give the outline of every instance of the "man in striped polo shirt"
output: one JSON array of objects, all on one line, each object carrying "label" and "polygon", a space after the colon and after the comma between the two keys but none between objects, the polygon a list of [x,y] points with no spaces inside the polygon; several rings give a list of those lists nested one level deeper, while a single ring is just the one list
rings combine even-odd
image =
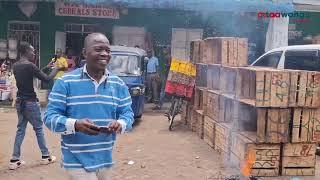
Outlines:
[{"label": "man in striped polo shirt", "polygon": [[45,116],[45,124],[52,132],[61,133],[61,146],[63,166],[67,171],[71,180],[107,180],[108,170],[113,165],[112,156],[112,151],[114,143],[116,139],[116,133],[121,133],[132,128],[133,118],[134,114],[131,108],[131,97],[129,93],[128,88],[120,78],[107,71],[106,68],[111,58],[109,42],[105,35],[98,33],[94,33],[86,36],[84,45],[85,51],[86,65],[82,68],[77,69],[63,76],[56,81],[49,97],[49,102]]}]

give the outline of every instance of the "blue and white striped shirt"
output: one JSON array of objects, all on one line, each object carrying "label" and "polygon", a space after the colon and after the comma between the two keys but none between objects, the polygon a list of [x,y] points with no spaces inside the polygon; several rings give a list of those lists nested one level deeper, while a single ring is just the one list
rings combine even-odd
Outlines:
[{"label": "blue and white striped shirt", "polygon": [[133,118],[134,115],[131,107],[132,101],[126,84],[118,77],[112,74],[107,74],[98,82],[91,78],[86,71],[86,65],[69,73],[64,75],[56,81],[49,96],[49,101],[44,120],[46,126],[52,131],[61,134],[61,146],[63,163],[63,167],[67,169],[72,169],[83,168],[87,171],[95,171],[100,168],[113,166],[112,151],[114,143],[116,139],[116,134],[106,135],[108,134],[100,134],[96,136],[87,135],[80,132],[75,132],[74,127],[76,119],[87,119],[92,120],[97,126],[107,126],[112,120],[116,120],[122,125],[123,129],[129,130],[132,128]]}]

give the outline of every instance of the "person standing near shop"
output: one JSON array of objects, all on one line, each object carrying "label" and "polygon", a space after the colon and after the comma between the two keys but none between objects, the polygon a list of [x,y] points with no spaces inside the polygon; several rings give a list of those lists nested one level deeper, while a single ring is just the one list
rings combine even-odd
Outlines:
[{"label": "person standing near shop", "polygon": [[132,128],[134,114],[131,107],[132,101],[127,85],[117,76],[111,73],[107,70],[107,66],[111,58],[111,53],[109,41],[106,36],[100,33],[94,33],[88,35],[85,39],[84,45],[85,49],[84,54],[86,59],[86,63],[83,68],[79,68],[60,78],[55,82],[53,89],[49,97],[49,102],[44,120],[46,126],[53,132],[61,134],[61,146],[63,166],[66,170],[71,180],[107,180],[109,175],[109,169],[113,165],[112,154],[113,147],[116,139],[116,133],[124,133]]},{"label": "person standing near shop", "polygon": [[[40,107],[38,101],[37,96],[34,90],[33,82],[33,78],[37,78],[43,81],[49,81],[55,77],[59,70],[55,65],[52,70],[48,76],[44,73],[33,63],[35,56],[34,48],[30,44],[26,42],[21,42],[19,46],[20,60],[16,62],[13,66],[13,73],[15,77],[17,86],[16,107],[18,118],[18,122],[16,135],[14,144],[14,148],[11,160],[10,159],[9,169],[13,170],[18,168],[25,163],[20,159],[21,149],[21,145],[24,139],[26,129],[28,122],[33,126],[33,130],[35,131],[39,148],[40,148],[42,155],[41,165],[46,165],[55,162],[56,157],[50,155],[49,151],[46,145],[43,129],[43,122],[41,116]],[[46,66],[51,67],[52,63]]]},{"label": "person standing near shop", "polygon": [[57,47],[55,56],[56,57],[52,58],[51,63],[56,65],[56,66],[60,68],[60,69],[56,76],[54,77],[54,81],[55,81],[59,78],[64,75],[65,71],[68,71],[68,62],[66,58],[64,57],[63,56],[63,52],[61,48],[58,48]]},{"label": "person standing near shop", "polygon": [[164,70],[161,74],[160,93],[159,103],[154,107],[153,106],[153,110],[161,110],[163,105],[166,94],[165,91],[166,82],[168,77],[169,72],[171,63],[171,55],[169,47],[168,47],[163,50],[163,54]]},{"label": "person standing near shop", "polygon": [[147,65],[147,78],[148,96],[148,102],[152,102],[157,103],[159,100],[158,87],[158,83],[160,78],[159,69],[159,63],[158,58],[153,55],[151,50],[148,50],[147,53],[148,60]]}]

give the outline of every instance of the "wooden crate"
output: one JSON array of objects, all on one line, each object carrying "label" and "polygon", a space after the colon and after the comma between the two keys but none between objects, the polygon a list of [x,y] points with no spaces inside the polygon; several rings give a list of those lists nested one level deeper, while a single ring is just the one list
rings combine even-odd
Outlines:
[{"label": "wooden crate", "polygon": [[249,104],[253,106],[262,107],[284,107],[282,108],[288,107],[288,103],[290,76],[289,71],[283,71],[269,68],[251,67],[238,68],[236,96],[241,102]]},{"label": "wooden crate", "polygon": [[208,116],[204,116],[204,138],[203,138],[206,143],[211,147],[214,148],[215,144],[215,121],[209,117]]},{"label": "wooden crate", "polygon": [[237,102],[230,98],[225,96],[221,96],[220,94],[219,99],[219,105],[218,103],[219,111],[218,109],[219,114],[216,114],[215,120],[218,122],[233,122],[235,113],[235,105]]},{"label": "wooden crate", "polygon": [[170,81],[176,83],[185,85],[189,86],[193,86],[195,84],[195,80],[197,80],[192,76],[187,75],[183,73],[172,71],[170,71],[168,75],[167,81]]},{"label": "wooden crate", "polygon": [[219,112],[220,106],[219,108],[220,100],[220,95],[216,92],[212,90],[208,90],[207,93],[207,102],[206,115],[210,117],[212,119],[216,121],[218,121],[220,116]]},{"label": "wooden crate", "polygon": [[220,92],[223,94],[231,95],[231,97],[233,97],[235,96],[236,86],[237,72],[237,68],[233,67],[226,67],[222,66],[220,70]]},{"label": "wooden crate", "polygon": [[257,116],[259,108],[255,107],[236,101],[234,101],[232,113],[233,117],[233,123],[232,121],[233,126],[233,130],[238,131],[252,131],[256,132],[257,130]]},{"label": "wooden crate", "polygon": [[210,37],[206,39],[205,38],[203,45],[204,49],[203,50],[203,59],[202,63],[213,64],[221,64],[227,66],[243,66],[247,65],[248,47],[248,40],[244,38],[228,37]]},{"label": "wooden crate", "polygon": [[201,139],[203,139],[204,133],[204,115],[203,110],[196,110],[197,122],[197,124],[198,122],[196,131],[198,135]]},{"label": "wooden crate", "polygon": [[282,155],[281,174],[281,175],[290,176],[310,176],[315,175],[315,171],[316,157],[315,153],[316,151],[316,144],[314,143],[308,144],[310,143],[296,143],[292,144],[288,143],[283,145]]},{"label": "wooden crate", "polygon": [[303,71],[296,71],[292,70],[291,72],[290,70],[290,78],[291,76],[290,83],[289,104],[290,107],[306,107],[315,108],[320,106],[320,74],[319,72]]},{"label": "wooden crate", "polygon": [[190,47],[190,59],[192,63],[200,63],[200,45],[202,40],[195,40],[191,42]]},{"label": "wooden crate", "polygon": [[207,64],[206,59],[204,53],[205,53],[204,48],[205,50],[205,42],[202,40],[200,43],[200,53],[199,51],[200,55],[199,54],[200,58],[200,62],[198,63],[202,63]]},{"label": "wooden crate", "polygon": [[316,109],[298,108],[294,108],[293,111],[292,124],[290,125],[291,133],[290,131],[291,137],[291,142],[320,142],[320,109]]},{"label": "wooden crate", "polygon": [[217,150],[217,152],[221,153],[224,155],[228,156],[228,155],[230,151],[231,136],[232,124],[228,123],[222,123],[216,122],[215,125],[215,150]]},{"label": "wooden crate", "polygon": [[[234,164],[242,169],[245,165],[251,167],[250,175],[259,177],[263,176],[279,176],[280,160],[280,144],[265,144],[267,143],[259,144],[255,143],[256,136],[255,132],[232,132],[231,150],[230,161]],[[249,156],[252,161],[252,164],[248,164]]]},{"label": "wooden crate", "polygon": [[278,143],[282,142],[284,143],[289,142],[289,127],[291,111],[290,109],[268,108],[259,108],[257,112],[257,141],[259,142],[274,143]]},{"label": "wooden crate", "polygon": [[210,90],[220,90],[220,71],[221,65],[214,65],[208,64],[207,73],[207,88]]},{"label": "wooden crate", "polygon": [[194,104],[194,109],[197,110],[204,110],[204,109],[206,106],[207,101],[206,100],[207,96],[207,92],[206,88],[202,87],[195,87]]},{"label": "wooden crate", "polygon": [[195,81],[196,86],[201,87],[207,87],[207,64],[197,63],[196,66],[196,83]]},{"label": "wooden crate", "polygon": [[220,62],[218,56],[219,54],[214,50],[217,50],[219,47],[218,42],[215,40],[218,38],[213,37],[209,37],[204,40],[204,44],[203,57],[203,62],[209,64],[221,64],[221,60]]}]

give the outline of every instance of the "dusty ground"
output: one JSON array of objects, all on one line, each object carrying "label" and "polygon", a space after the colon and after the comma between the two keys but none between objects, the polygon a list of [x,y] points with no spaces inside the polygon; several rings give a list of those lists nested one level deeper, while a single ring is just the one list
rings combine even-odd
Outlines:
[{"label": "dusty ground", "polygon": [[[149,111],[145,114],[140,122],[135,127],[133,132],[119,136],[114,152],[114,156],[116,163],[112,171],[112,179],[117,180],[179,180],[190,180],[223,179],[230,176],[239,174],[238,170],[225,168],[224,163],[220,156],[216,153],[193,133],[188,130],[183,124],[177,123],[173,132],[168,131],[168,124],[165,117],[158,113],[153,113]],[[37,146],[35,136],[30,125],[28,128],[22,150],[23,159],[29,164],[15,171],[7,170],[7,165],[11,155],[16,127],[16,115],[14,110],[0,109],[0,137],[1,141],[0,152],[0,180],[7,180],[67,180],[65,173],[60,167],[59,162],[48,166],[39,166],[40,153]],[[60,159],[59,135],[46,131],[47,144],[48,144],[52,153]],[[319,179],[320,174],[317,170],[317,177],[301,178],[299,179]],[[126,164],[131,160],[135,162],[133,165]],[[283,177],[278,179],[292,179]]]}]

